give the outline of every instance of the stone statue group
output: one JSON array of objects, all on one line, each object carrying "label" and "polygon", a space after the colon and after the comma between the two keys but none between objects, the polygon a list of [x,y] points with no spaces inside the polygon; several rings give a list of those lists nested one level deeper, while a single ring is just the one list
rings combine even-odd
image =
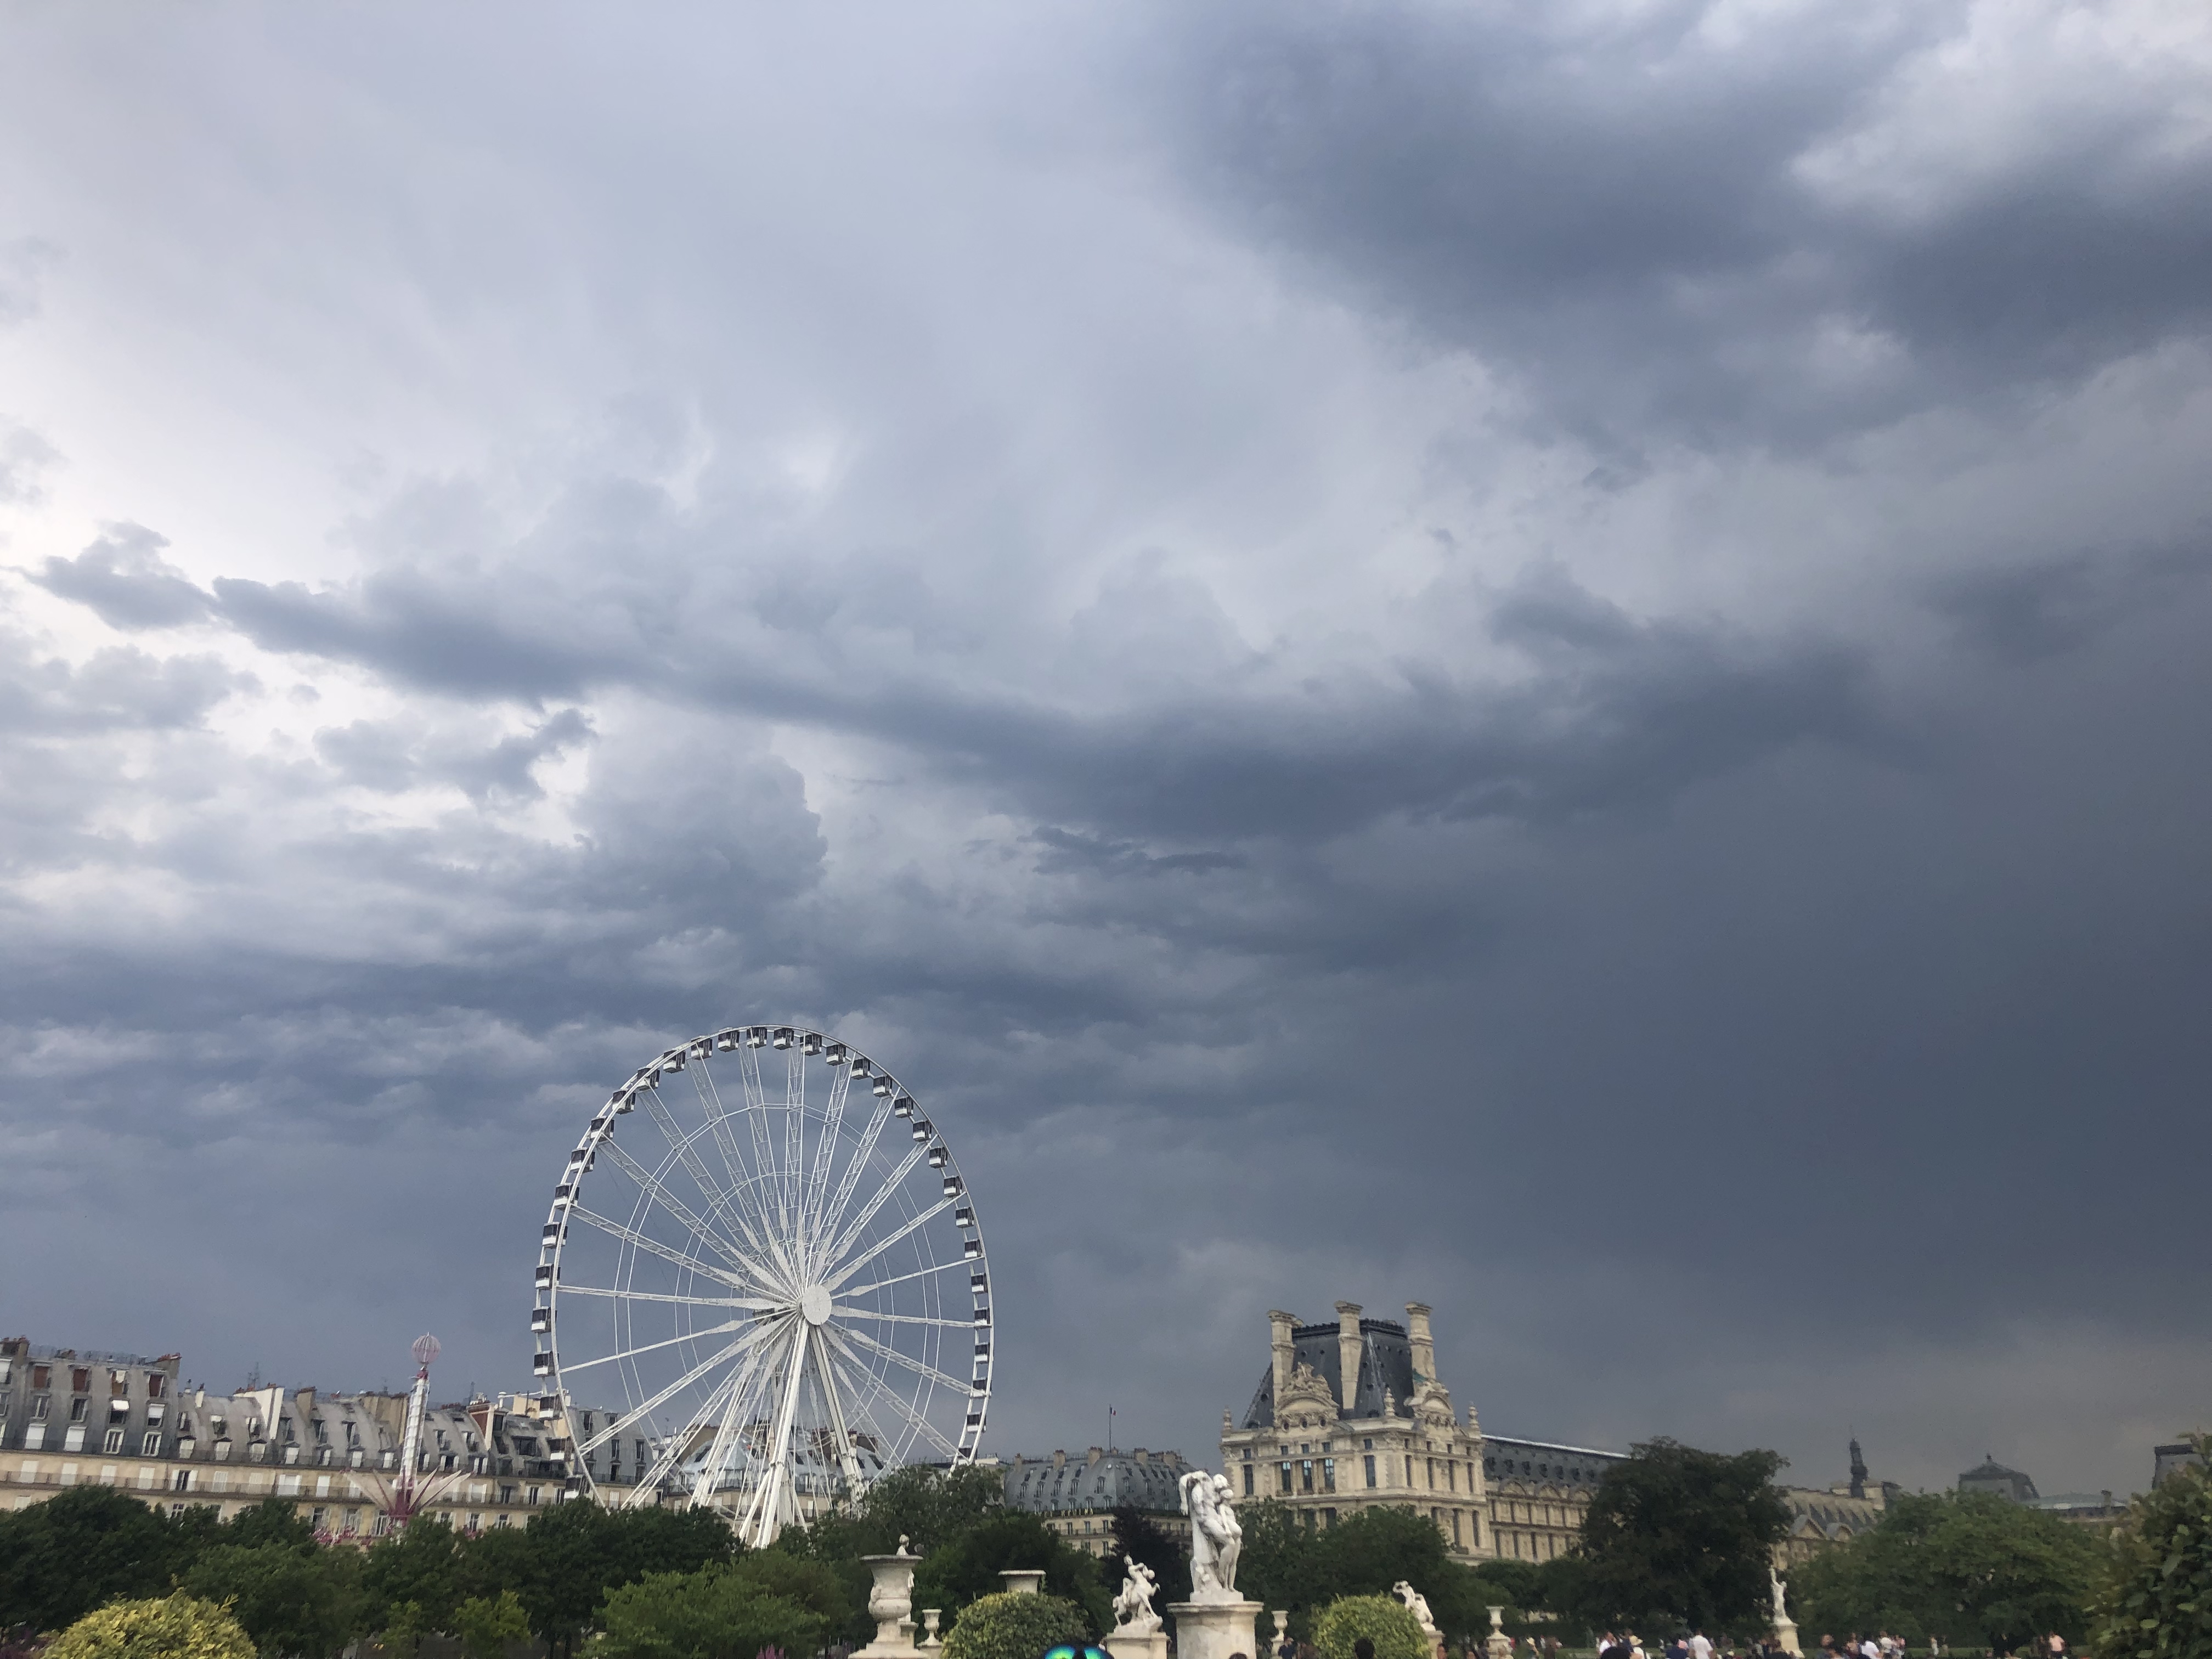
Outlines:
[{"label": "stone statue group", "polygon": [[[1180,1480],[1181,1507],[1191,1520],[1192,1604],[1242,1605],[1234,1584],[1243,1534],[1231,1500],[1231,1486],[1225,1475],[1192,1470]],[[1140,1563],[1132,1561],[1113,1606],[1116,1621],[1114,1637],[1150,1636],[1162,1632],[1164,1621],[1152,1604],[1158,1588],[1156,1574]]]}]

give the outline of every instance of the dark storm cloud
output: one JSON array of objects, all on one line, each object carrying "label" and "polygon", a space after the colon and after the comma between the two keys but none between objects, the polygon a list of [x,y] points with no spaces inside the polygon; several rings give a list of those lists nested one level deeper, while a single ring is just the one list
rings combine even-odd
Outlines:
[{"label": "dark storm cloud", "polygon": [[1957,43],[1976,21],[1967,7],[1827,7],[1729,26],[1709,5],[1679,0],[1625,17],[1547,5],[1460,9],[1414,5],[1214,10],[1182,32],[1170,80],[1193,180],[1236,220],[1430,334],[1517,369],[1540,405],[1629,447],[1661,434],[1815,441],[1957,397],[2077,375],[2212,319],[2212,149],[2169,131],[2174,107],[2136,83],[2083,75],[2021,161],[1977,171],[1983,146],[1971,106],[1953,126],[1881,148],[1882,123],[1936,125],[2011,67],[2000,61],[1902,114],[1886,106],[1935,48]]},{"label": "dark storm cloud", "polygon": [[[40,1333],[358,1386],[431,1324],[465,1379],[500,1387],[522,1365],[521,1262],[575,1127],[642,1058],[733,1018],[801,1018],[854,1035],[926,1094],[981,1198],[1005,1319],[995,1450],[1082,1434],[1091,1385],[1194,1455],[1262,1363],[1266,1307],[1436,1303],[1449,1382],[1500,1431],[1784,1445],[1815,1480],[1844,1425],[1881,1425],[1877,1473],[1941,1480],[2005,1430],[2045,1485],[2124,1483],[2194,1392],[2205,1345],[2173,1324],[2212,1240],[2196,1182],[2212,933],[2202,873],[2212,697],[2203,435],[2201,147],[2172,130],[2154,58],[2130,81],[2092,42],[1961,74],[1929,55],[2006,10],[1803,9],[1753,20],[1670,5],[1625,11],[1261,10],[1027,25],[880,37],[578,35],[470,20],[104,40],[43,157],[56,202],[130,200],[146,257],[72,259],[75,271],[204,270],[219,299],[70,291],[72,307],[192,334],[184,404],[324,412],[292,467],[345,481],[245,557],[143,507],[111,470],[99,515],[158,522],[40,538],[24,632],[0,642],[8,951],[0,954],[0,1249],[78,1252],[21,1295]],[[343,86],[303,149],[255,80]],[[368,1262],[342,1297],[297,1290],[292,1241]],[[100,101],[134,64],[161,114]],[[276,134],[302,172],[235,171]],[[2018,121],[1974,113],[2002,69]]]}]

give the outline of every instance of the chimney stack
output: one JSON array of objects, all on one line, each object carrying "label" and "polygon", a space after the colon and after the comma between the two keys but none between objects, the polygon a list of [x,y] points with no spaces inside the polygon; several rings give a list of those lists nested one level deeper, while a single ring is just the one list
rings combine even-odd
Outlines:
[{"label": "chimney stack", "polygon": [[1340,1402],[1342,1411],[1349,1416],[1356,1404],[1363,1344],[1359,1326],[1361,1309],[1358,1304],[1339,1301],[1335,1305],[1339,1318],[1340,1373]]},{"label": "chimney stack", "polygon": [[1273,1401],[1277,1410],[1290,1380],[1293,1362],[1292,1330],[1296,1322],[1294,1315],[1278,1310],[1270,1311]]},{"label": "chimney stack", "polygon": [[1425,1304],[1408,1304],[1406,1307],[1412,1363],[1415,1374],[1417,1389],[1420,1381],[1437,1381],[1434,1346],[1430,1320],[1432,1310]]}]

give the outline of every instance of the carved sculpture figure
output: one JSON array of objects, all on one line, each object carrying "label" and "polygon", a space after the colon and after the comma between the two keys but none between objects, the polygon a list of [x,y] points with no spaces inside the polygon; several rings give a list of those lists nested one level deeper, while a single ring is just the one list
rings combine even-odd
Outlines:
[{"label": "carved sculpture figure", "polygon": [[1164,1629],[1164,1620],[1153,1611],[1152,1598],[1158,1589],[1157,1576],[1141,1562],[1131,1561],[1122,1588],[1112,1604],[1117,1624],[1113,1633],[1115,1637],[1152,1635]]},{"label": "carved sculpture figure", "polygon": [[1184,1474],[1180,1482],[1182,1510],[1191,1517],[1193,1601],[1224,1603],[1240,1601],[1235,1591],[1235,1578],[1243,1533],[1231,1504],[1230,1483],[1224,1475],[1194,1470]]},{"label": "carved sculpture figure", "polygon": [[1392,1586],[1392,1593],[1398,1597],[1425,1632],[1435,1630],[1435,1626],[1429,1606],[1425,1598],[1407,1581],[1399,1580]]},{"label": "carved sculpture figure", "polygon": [[1785,1601],[1785,1588],[1771,1562],[1769,1566],[1773,1622],[1778,1626],[1789,1622]]}]

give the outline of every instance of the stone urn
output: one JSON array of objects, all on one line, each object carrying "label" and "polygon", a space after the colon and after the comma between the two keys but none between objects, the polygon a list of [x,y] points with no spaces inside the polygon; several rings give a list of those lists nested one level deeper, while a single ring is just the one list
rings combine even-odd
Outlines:
[{"label": "stone urn", "polygon": [[1487,1608],[1492,1624],[1491,1632],[1485,1643],[1486,1650],[1492,1659],[1510,1659],[1513,1650],[1512,1640],[1503,1630],[1503,1606],[1492,1606]]}]

